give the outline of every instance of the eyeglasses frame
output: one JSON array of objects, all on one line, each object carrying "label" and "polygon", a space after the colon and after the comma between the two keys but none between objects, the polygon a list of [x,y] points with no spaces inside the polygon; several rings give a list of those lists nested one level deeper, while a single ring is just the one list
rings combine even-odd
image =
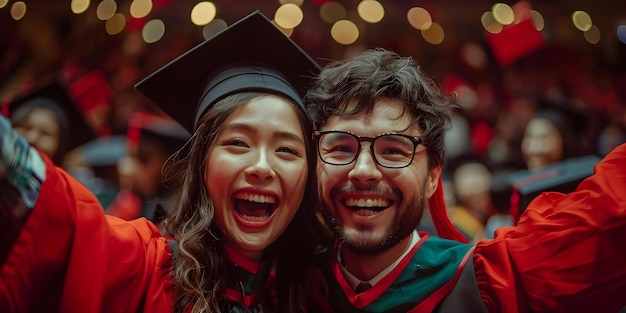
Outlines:
[{"label": "eyeglasses frame", "polygon": [[[312,133],[312,137],[316,142],[318,155],[323,162],[327,164],[340,166],[352,164],[357,159],[360,154],[361,148],[361,142],[364,141],[370,142],[370,151],[375,163],[385,168],[398,169],[408,167],[413,162],[418,145],[422,145],[428,149],[428,147],[424,141],[420,136],[413,136],[395,133],[385,133],[379,134],[373,137],[360,136],[350,132],[344,131],[328,130],[330,131],[315,131]],[[394,135],[404,137],[411,140],[413,144],[413,153],[410,161],[406,165],[398,167],[392,167],[381,164],[377,158],[373,148],[375,140],[383,136],[387,136],[388,135]],[[329,133],[343,133],[355,137],[358,142],[358,151],[350,162],[343,164],[337,164],[328,162],[322,157],[320,149],[320,140],[322,136]]]}]

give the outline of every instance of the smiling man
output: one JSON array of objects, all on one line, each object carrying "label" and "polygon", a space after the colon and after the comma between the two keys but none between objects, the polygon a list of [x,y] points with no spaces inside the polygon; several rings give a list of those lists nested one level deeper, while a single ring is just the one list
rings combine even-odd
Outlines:
[{"label": "smiling man", "polygon": [[[423,74],[413,60],[382,49],[372,49],[346,62],[331,63],[323,70],[305,98],[316,127],[313,137],[317,144],[318,160],[316,170],[320,211],[338,239],[334,247],[322,253],[322,265],[328,285],[320,306],[310,311],[347,312],[569,312],[593,311],[614,312],[626,304],[621,294],[626,286],[626,268],[618,265],[626,255],[626,244],[610,240],[626,235],[626,198],[617,189],[605,186],[626,186],[626,167],[618,165],[626,156],[626,145],[617,149],[596,167],[596,174],[587,179],[576,192],[568,195],[549,193],[541,195],[529,207],[517,226],[499,230],[494,240],[484,240],[475,245],[465,243],[465,238],[447,219],[441,183],[441,168],[444,158],[443,138],[454,103],[440,94],[435,84]],[[430,211],[437,234],[415,231],[425,209]]]}]

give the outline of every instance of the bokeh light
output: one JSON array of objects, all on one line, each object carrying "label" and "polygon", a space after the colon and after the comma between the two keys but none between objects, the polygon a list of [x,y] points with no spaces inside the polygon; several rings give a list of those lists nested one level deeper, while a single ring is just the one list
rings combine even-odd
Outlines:
[{"label": "bokeh light", "polygon": [[107,34],[112,35],[116,35],[120,33],[124,30],[126,23],[126,19],[124,15],[120,13],[115,13],[111,18],[106,21],[105,28]]},{"label": "bokeh light", "polygon": [[541,13],[535,10],[530,10],[531,18],[535,27],[538,31],[542,31],[543,30],[545,26],[545,22],[543,17]]},{"label": "bokeh light", "polygon": [[217,13],[217,9],[213,3],[208,1],[204,1],[196,4],[193,8],[190,16],[191,20],[194,25],[203,26],[211,22],[215,17]]},{"label": "bokeh light", "polygon": [[512,8],[508,5],[504,3],[495,3],[492,7],[491,11],[493,14],[494,19],[499,23],[503,25],[508,25],[512,24],[515,18],[515,16]]},{"label": "bokeh light", "polygon": [[407,13],[407,19],[410,25],[414,28],[418,30],[424,30],[429,28],[432,24],[432,18],[429,12],[425,9],[421,7],[412,7]]},{"label": "bokeh light", "polygon": [[142,18],[147,16],[151,12],[153,5],[153,4],[151,0],[133,0],[130,5],[130,15],[135,18]]},{"label": "bokeh light", "polygon": [[27,4],[21,1],[18,1],[13,3],[10,10],[11,17],[15,20],[20,20],[25,16],[27,9]]},{"label": "bokeh light", "polygon": [[358,13],[361,18],[366,22],[371,23],[376,23],[380,22],[383,18],[385,14],[384,8],[381,3],[375,0],[362,0],[359,4],[357,8]]},{"label": "bokeh light", "polygon": [[165,32],[165,25],[163,21],[159,19],[154,19],[147,22],[144,26],[142,30],[142,37],[145,43],[153,43],[157,42],[164,36]]},{"label": "bokeh light", "polygon": [[282,5],[287,4],[294,4],[300,7],[301,6],[303,5],[304,1],[305,0],[281,0],[278,2]]},{"label": "bokeh light", "polygon": [[274,18],[275,23],[281,27],[287,29],[292,29],[298,26],[302,21],[304,17],[303,13],[300,7],[295,4],[291,3],[286,4],[282,5],[276,10]]},{"label": "bokeh light", "polygon": [[493,13],[491,11],[487,11],[482,14],[481,19],[481,23],[484,29],[488,32],[493,34],[497,34],[501,32],[503,29],[503,25],[497,22],[494,17]]},{"label": "bokeh light", "polygon": [[331,35],[334,40],[338,43],[344,45],[349,45],[353,43],[357,40],[359,36],[359,32],[358,28],[352,21],[346,20],[340,20],[333,24],[331,31]]},{"label": "bokeh light", "polygon": [[592,25],[588,30],[584,32],[584,36],[587,41],[592,44],[596,44],[600,41],[601,37],[601,33],[599,29],[596,25]]},{"label": "bokeh light", "polygon": [[117,9],[117,3],[113,0],[103,0],[98,4],[96,12],[98,19],[105,21],[109,19],[116,13]]},{"label": "bokeh light", "polygon": [[421,31],[423,37],[428,43],[435,44],[441,44],[444,40],[445,35],[444,32],[443,28],[437,23],[433,22],[430,28]]},{"label": "bokeh light", "polygon": [[626,25],[621,25],[617,27],[617,35],[620,41],[624,44],[626,44]]},{"label": "bokeh light", "polygon": [[70,7],[71,7],[71,11],[75,14],[79,14],[83,13],[89,8],[90,4],[90,0],[72,0]]},{"label": "bokeh light", "polygon": [[587,12],[583,11],[576,11],[572,13],[572,21],[574,25],[577,29],[581,31],[585,31],[589,30],[592,26],[593,25],[592,20],[590,16]]}]

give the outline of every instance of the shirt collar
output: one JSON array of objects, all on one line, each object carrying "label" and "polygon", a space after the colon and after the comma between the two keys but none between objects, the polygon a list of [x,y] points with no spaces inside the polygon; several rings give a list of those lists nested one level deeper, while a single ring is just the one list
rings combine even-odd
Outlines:
[{"label": "shirt collar", "polygon": [[[403,253],[390,265],[381,272],[367,282],[372,286],[373,286],[381,280],[398,265],[398,264],[421,239],[419,235],[415,229],[411,235],[411,241]],[[337,253],[337,261],[343,274],[346,281],[354,291],[362,281],[349,272],[346,268],[342,261],[341,254],[339,249]]]}]

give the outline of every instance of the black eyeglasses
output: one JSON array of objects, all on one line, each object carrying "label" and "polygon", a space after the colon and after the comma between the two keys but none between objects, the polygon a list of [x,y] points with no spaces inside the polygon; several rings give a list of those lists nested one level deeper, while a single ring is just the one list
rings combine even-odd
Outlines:
[{"label": "black eyeglasses", "polygon": [[321,160],[327,164],[336,165],[348,165],[356,160],[361,150],[361,141],[371,142],[370,149],[376,163],[385,168],[401,168],[409,166],[413,159],[418,145],[425,145],[421,137],[390,133],[378,135],[374,137],[362,137],[348,132],[340,131],[315,131],[312,136],[317,142],[317,149]]}]

